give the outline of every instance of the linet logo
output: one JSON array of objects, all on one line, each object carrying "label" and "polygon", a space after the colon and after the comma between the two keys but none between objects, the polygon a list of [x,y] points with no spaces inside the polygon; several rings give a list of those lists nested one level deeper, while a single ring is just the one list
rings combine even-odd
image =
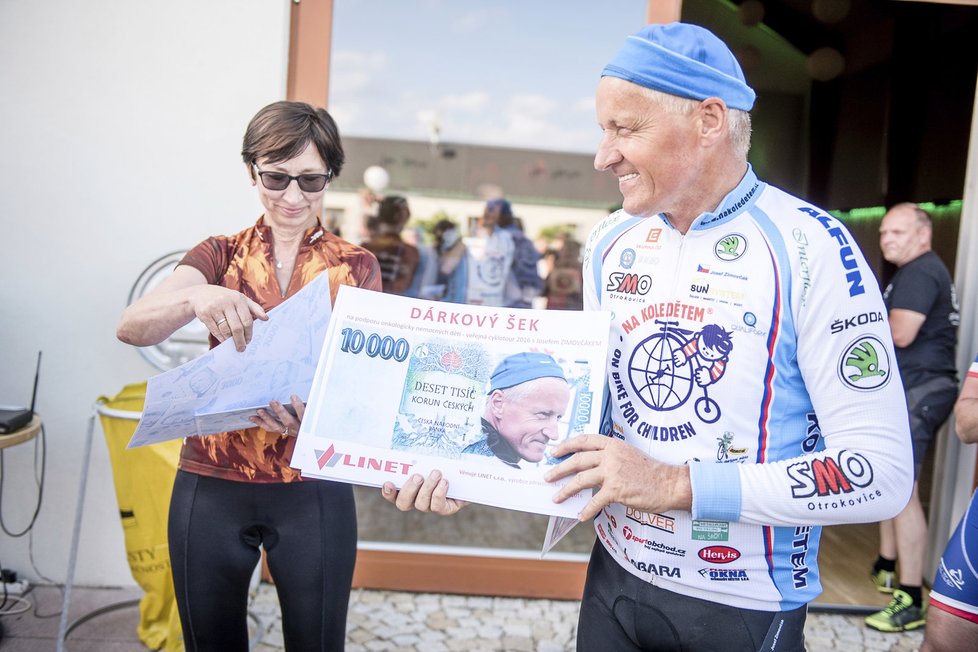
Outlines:
[{"label": "linet logo", "polygon": [[711,546],[702,549],[698,552],[698,556],[703,560],[711,563],[724,564],[732,562],[738,559],[741,555],[740,551],[728,546]]},{"label": "linet logo", "polygon": [[336,452],[333,443],[325,451],[314,449],[314,453],[317,457],[317,464],[320,470],[326,467],[344,466],[379,471],[388,473],[408,475],[414,464],[363,456],[357,456]]},{"label": "linet logo", "polygon": [[326,451],[321,451],[317,449],[313,449],[317,457],[317,463],[320,470],[327,466],[332,467],[338,463],[342,456],[343,455],[337,454],[336,455],[334,446],[331,444]]}]

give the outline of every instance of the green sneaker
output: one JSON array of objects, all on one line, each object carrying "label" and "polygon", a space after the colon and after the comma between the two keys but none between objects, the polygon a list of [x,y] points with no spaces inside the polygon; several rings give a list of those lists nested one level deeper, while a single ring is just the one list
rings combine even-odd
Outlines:
[{"label": "green sneaker", "polygon": [[925,611],[913,605],[912,598],[905,592],[895,588],[893,592],[893,598],[887,607],[881,611],[866,617],[865,624],[869,627],[884,632],[897,632],[915,630],[925,625]]},{"label": "green sneaker", "polygon": [[896,582],[896,573],[893,571],[880,570],[874,573],[871,573],[871,580],[876,585],[879,592],[886,593],[893,593]]}]

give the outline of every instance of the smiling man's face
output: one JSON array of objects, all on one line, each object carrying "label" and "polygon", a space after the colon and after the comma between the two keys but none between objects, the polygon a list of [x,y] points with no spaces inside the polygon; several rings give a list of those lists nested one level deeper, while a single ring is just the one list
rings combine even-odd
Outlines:
[{"label": "smiling man's face", "polygon": [[661,213],[669,214],[690,202],[688,196],[698,192],[700,173],[698,162],[698,139],[695,117],[668,111],[651,99],[642,87],[615,77],[603,77],[599,83],[596,95],[597,121],[603,133],[593,164],[598,171],[608,171],[617,177],[625,211],[634,216],[649,216]]},{"label": "smiling man's face", "polygon": [[567,382],[560,378],[545,377],[527,382],[533,384],[531,390],[517,400],[509,398],[504,391],[497,391],[490,397],[494,424],[501,437],[524,459],[531,462],[539,462],[543,457],[548,444],[556,440],[559,434],[559,421],[563,415],[570,397],[570,390]]}]

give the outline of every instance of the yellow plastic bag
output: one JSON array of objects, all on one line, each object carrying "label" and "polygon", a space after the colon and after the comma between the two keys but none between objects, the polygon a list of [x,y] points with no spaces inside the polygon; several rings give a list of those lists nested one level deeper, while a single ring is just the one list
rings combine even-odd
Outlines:
[{"label": "yellow plastic bag", "polygon": [[140,619],[137,632],[140,641],[150,649],[180,652],[184,650],[171,573],[167,536],[167,520],[170,500],[181,444],[179,440],[132,449],[125,449],[136,427],[144,403],[146,382],[126,386],[114,398],[100,397],[99,402],[106,408],[120,412],[115,414],[99,413],[113,471],[113,476],[129,565],[134,579],[145,593],[140,602]]}]

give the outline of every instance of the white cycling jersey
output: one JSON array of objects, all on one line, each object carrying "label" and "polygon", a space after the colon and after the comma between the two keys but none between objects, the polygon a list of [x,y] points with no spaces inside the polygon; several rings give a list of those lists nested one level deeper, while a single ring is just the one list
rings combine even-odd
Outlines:
[{"label": "white cycling jersey", "polygon": [[639,577],[675,592],[738,607],[772,611],[795,609],[822,592],[816,559],[821,525],[886,520],[900,511],[909,499],[913,469],[906,405],[884,306],[875,277],[843,223],[821,210],[762,182],[751,169],[714,212],[699,216],[684,236],[661,216],[638,218],[619,211],[596,226],[589,237],[584,259],[585,307],[613,313],[603,430],[664,462],[690,465],[693,512],[646,513],[614,503],[594,519],[599,540],[622,567]]}]

